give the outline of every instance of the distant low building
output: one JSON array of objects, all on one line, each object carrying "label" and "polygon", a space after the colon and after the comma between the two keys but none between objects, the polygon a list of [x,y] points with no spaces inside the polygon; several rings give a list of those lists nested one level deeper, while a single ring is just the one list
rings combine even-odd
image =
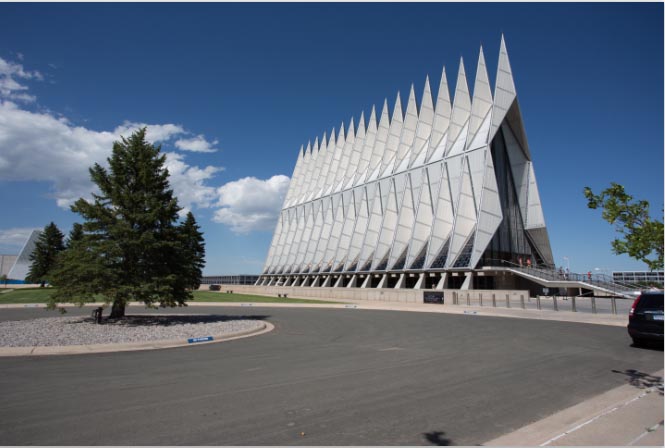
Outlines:
[{"label": "distant low building", "polygon": [[257,281],[260,275],[224,275],[220,276],[203,276],[201,282],[202,284],[207,285],[213,284],[242,285],[254,285]]},{"label": "distant low building", "polygon": [[613,280],[616,282],[634,284],[654,284],[654,283],[662,285],[664,284],[664,271],[624,271],[620,272],[612,272]]}]

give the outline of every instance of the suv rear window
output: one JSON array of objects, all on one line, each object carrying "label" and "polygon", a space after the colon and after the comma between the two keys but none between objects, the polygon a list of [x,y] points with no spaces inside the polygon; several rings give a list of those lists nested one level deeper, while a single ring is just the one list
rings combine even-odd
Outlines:
[{"label": "suv rear window", "polygon": [[638,303],[637,309],[642,310],[648,309],[649,310],[663,310],[664,304],[664,294],[643,294],[640,299]]}]

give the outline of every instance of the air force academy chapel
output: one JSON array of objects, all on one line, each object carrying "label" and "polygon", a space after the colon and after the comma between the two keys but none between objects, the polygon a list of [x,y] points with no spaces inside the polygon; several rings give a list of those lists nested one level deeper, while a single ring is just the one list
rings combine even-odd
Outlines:
[{"label": "air force academy chapel", "polygon": [[520,262],[553,267],[553,258],[505,42],[502,37],[495,86],[492,92],[481,47],[471,97],[464,66],[461,60],[452,101],[445,67],[440,80],[436,101],[432,97],[429,79],[425,81],[421,104],[417,105],[412,85],[404,115],[399,93],[391,116],[385,101],[378,121],[374,107],[368,119],[361,114],[358,123],[354,122],[300,150],[287,194],[258,285],[387,288],[494,288],[494,278],[472,274],[485,268]]}]

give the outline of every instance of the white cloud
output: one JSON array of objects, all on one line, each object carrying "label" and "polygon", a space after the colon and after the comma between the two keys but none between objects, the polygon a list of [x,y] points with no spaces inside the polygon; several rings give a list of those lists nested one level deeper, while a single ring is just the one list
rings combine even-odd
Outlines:
[{"label": "white cloud", "polygon": [[266,180],[261,180],[254,177],[247,177],[227,183],[218,189],[219,201],[217,205],[221,208],[215,212],[213,220],[230,226],[235,233],[243,234],[258,230],[273,230],[290,182],[289,177],[282,175],[276,175]]},{"label": "white cloud", "polygon": [[30,228],[12,228],[8,229],[0,229],[0,247],[4,251],[12,251],[18,253],[34,230],[40,230],[42,229]]},{"label": "white cloud", "polygon": [[134,123],[125,121],[122,125],[115,128],[114,133],[119,136],[128,137],[134,132],[142,127],[146,127],[146,139],[153,144],[170,140],[174,136],[186,133],[182,126],[172,124],[158,125],[151,125],[143,123]]},{"label": "white cloud", "polygon": [[186,151],[199,152],[209,153],[217,151],[217,148],[213,148],[219,143],[217,139],[211,142],[207,141],[203,135],[199,135],[192,138],[180,139],[175,142],[175,146],[179,149]]},{"label": "white cloud", "polygon": [[25,70],[22,64],[14,63],[6,60],[0,57],[0,99],[30,103],[35,101],[36,97],[27,93],[28,87],[17,80],[36,80],[41,81],[44,79],[41,73],[37,71],[31,71]]},{"label": "white cloud", "polygon": [[[10,101],[0,101],[0,179],[11,181],[44,181],[51,184],[53,196],[60,207],[67,208],[80,197],[89,197],[94,188],[89,179],[88,168],[95,163],[106,165],[106,158],[110,156],[113,142],[119,140],[121,135],[128,135],[132,130],[142,126],[147,126],[147,138],[152,141],[167,140],[175,135],[185,132],[181,126],[170,124],[158,125],[146,125],[139,123],[125,123],[111,131],[97,131],[73,125],[65,118],[58,118],[49,113],[40,113],[24,110]],[[182,157],[167,156],[172,186],[182,206],[189,208],[193,205],[208,207],[214,202],[214,188],[204,184],[219,168],[209,166],[202,168],[191,166],[185,163]]]}]

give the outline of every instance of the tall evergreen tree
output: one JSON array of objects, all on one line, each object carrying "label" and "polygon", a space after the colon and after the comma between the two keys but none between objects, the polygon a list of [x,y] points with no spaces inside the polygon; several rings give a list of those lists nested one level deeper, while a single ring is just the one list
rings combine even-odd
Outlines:
[{"label": "tall evergreen tree", "polygon": [[83,230],[83,226],[79,223],[74,223],[72,229],[68,236],[67,243],[67,248],[71,247],[74,243],[83,239],[84,234]]},{"label": "tall evergreen tree", "polygon": [[203,235],[200,230],[192,213],[188,212],[185,220],[180,228],[186,255],[185,260],[184,272],[187,279],[187,287],[193,290],[198,289],[201,282],[202,270],[205,265],[205,247]]},{"label": "tall evergreen tree", "polygon": [[68,249],[53,281],[59,290],[52,296],[51,307],[55,306],[56,301],[68,301],[82,304],[98,293],[108,303],[112,303],[111,319],[123,317],[129,301],[140,301],[150,307],[183,306],[193,297],[188,288],[188,281],[182,271],[187,256],[180,227],[175,225],[180,209],[168,182],[169,173],[165,166],[165,155],[159,153],[162,147],[147,143],[144,128],[114,144],[108,170],[97,164],[90,168],[91,179],[98,186],[100,193],[94,194],[92,203],[80,198],[71,208],[83,218],[83,236]]},{"label": "tall evergreen tree", "polygon": [[44,229],[41,233],[30,256],[31,264],[26,280],[30,283],[42,283],[50,281],[50,273],[54,267],[59,253],[65,249],[64,241],[64,235],[52,221]]}]

